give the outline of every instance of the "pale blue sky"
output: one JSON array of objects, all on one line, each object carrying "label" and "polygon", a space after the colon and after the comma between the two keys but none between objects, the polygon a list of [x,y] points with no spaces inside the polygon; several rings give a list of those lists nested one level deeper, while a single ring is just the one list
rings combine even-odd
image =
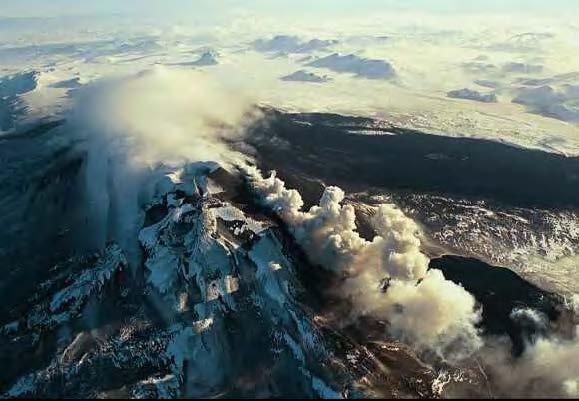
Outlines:
[{"label": "pale blue sky", "polygon": [[307,12],[312,13],[365,13],[370,10],[384,12],[400,9],[408,9],[432,12],[472,12],[476,13],[491,12],[513,12],[563,14],[579,11],[579,0],[100,0],[96,1],[74,0],[0,0],[0,16],[31,17],[89,14],[107,14],[116,13],[140,15],[178,15],[182,17],[187,14],[198,15],[202,14],[209,15],[223,14],[232,8],[245,9],[251,12],[272,14],[279,13],[286,14]]}]

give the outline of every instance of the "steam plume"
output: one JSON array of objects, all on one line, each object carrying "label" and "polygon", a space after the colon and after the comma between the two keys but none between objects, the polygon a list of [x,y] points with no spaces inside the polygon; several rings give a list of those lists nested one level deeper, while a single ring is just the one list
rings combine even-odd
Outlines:
[{"label": "steam plume", "polygon": [[488,347],[483,354],[486,364],[490,369],[496,389],[495,393],[500,396],[513,395],[521,397],[570,397],[575,398],[579,396],[579,343],[576,339],[572,340],[565,340],[545,338],[538,338],[534,344],[529,344],[521,357],[513,360],[503,346]]},{"label": "steam plume", "polygon": [[79,94],[72,118],[79,130],[92,140],[101,139],[120,147],[133,163],[146,164],[209,160],[225,164],[239,161],[240,155],[232,153],[221,139],[232,139],[241,137],[245,126],[251,117],[255,117],[252,100],[237,89],[225,86],[197,71],[172,69],[158,66],[151,70],[132,76],[98,82]]},{"label": "steam plume", "polygon": [[311,260],[325,268],[349,276],[340,292],[354,300],[355,313],[361,315],[368,314],[389,320],[391,333],[423,349],[435,350],[442,357],[462,358],[477,350],[482,344],[475,325],[480,319],[473,296],[461,287],[446,279],[440,271],[428,271],[428,259],[420,250],[419,227],[393,205],[386,204],[379,207],[373,219],[373,225],[377,234],[371,242],[363,239],[357,230],[353,205],[342,205],[345,193],[337,187],[327,187],[318,205],[305,212],[301,211],[303,201],[297,191],[285,188],[285,183],[273,174],[268,178],[263,178],[258,170],[249,168],[248,173],[251,184],[263,203],[274,210],[287,223],[296,239],[306,252]]},{"label": "steam plume", "polygon": [[230,149],[224,142],[242,137],[246,123],[257,116],[250,98],[240,91],[210,79],[201,72],[158,67],[133,76],[103,80],[80,90],[74,97],[74,105],[69,117],[69,129],[78,136],[87,156],[85,167],[88,234],[91,248],[102,248],[107,240],[117,240],[129,255],[134,265],[138,260],[139,250],[136,238],[142,218],[142,207],[154,194],[154,185],[167,171],[171,171],[187,162],[208,160],[217,162],[224,166],[240,163],[246,158]]}]

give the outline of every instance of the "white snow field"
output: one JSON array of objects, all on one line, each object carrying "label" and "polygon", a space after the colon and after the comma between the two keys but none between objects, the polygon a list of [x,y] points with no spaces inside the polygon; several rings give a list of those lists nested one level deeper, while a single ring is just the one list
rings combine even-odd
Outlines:
[{"label": "white snow field", "polygon": [[[306,18],[294,20],[280,16],[277,21],[266,15],[253,15],[254,20],[232,12],[219,21],[133,17],[119,15],[112,17],[72,17],[0,18],[0,37],[0,131],[13,132],[40,119],[57,118],[79,87],[103,77],[117,77],[162,65],[172,69],[201,69],[208,79],[229,82],[257,103],[295,111],[326,111],[377,117],[396,125],[440,135],[479,137],[570,155],[579,155],[579,40],[579,24],[574,19],[550,15],[512,20],[500,15],[421,15],[409,11],[393,14],[380,10],[366,18],[356,15],[314,20]],[[497,103],[447,97],[447,93],[460,88],[496,95]]]}]

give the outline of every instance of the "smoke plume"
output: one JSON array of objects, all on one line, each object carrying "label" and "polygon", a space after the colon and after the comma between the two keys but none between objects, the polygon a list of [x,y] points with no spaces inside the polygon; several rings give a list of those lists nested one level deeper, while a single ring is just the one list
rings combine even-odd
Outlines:
[{"label": "smoke plume", "polygon": [[491,375],[496,395],[501,396],[514,395],[520,397],[569,397],[574,398],[579,397],[579,342],[576,338],[572,340],[564,340],[552,338],[539,338],[532,344],[528,344],[526,349],[522,356],[516,359],[512,358],[504,344],[495,345],[487,347],[482,354],[484,361]]},{"label": "smoke plume", "polygon": [[443,358],[464,358],[483,345],[475,325],[481,318],[474,297],[461,287],[444,278],[442,272],[428,269],[428,259],[420,250],[419,227],[393,205],[385,204],[378,207],[372,221],[376,234],[372,241],[367,241],[360,236],[357,230],[353,205],[342,205],[345,193],[337,187],[327,187],[318,205],[305,212],[301,210],[303,202],[298,191],[285,188],[285,183],[273,174],[268,178],[263,178],[258,170],[251,168],[247,172],[251,185],[263,204],[271,208],[287,223],[296,240],[303,248],[312,262],[348,277],[339,292],[353,300],[354,312],[358,315],[371,315],[389,321],[391,334],[403,339],[421,349],[435,351]]}]

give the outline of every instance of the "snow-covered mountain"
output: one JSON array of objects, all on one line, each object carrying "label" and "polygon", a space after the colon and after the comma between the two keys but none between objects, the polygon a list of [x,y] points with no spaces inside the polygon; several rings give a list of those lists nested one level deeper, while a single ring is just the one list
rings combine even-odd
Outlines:
[{"label": "snow-covered mountain", "polygon": [[[376,345],[352,328],[340,333],[339,325],[319,315],[320,305],[316,295],[307,291],[302,280],[308,269],[315,271],[278,221],[265,210],[257,212],[242,181],[214,164],[192,163],[162,177],[155,185],[155,194],[145,211],[145,218],[138,237],[143,253],[143,263],[135,270],[131,268],[123,250],[113,242],[100,252],[71,258],[53,267],[48,279],[40,284],[21,307],[23,314],[10,313],[13,319],[1,328],[1,349],[18,346],[18,352],[2,353],[3,364],[11,367],[3,372],[3,395],[11,397],[181,397],[235,396],[240,397],[272,397],[281,396],[337,398],[355,396],[433,396],[466,387],[478,392],[484,379],[473,370],[441,365],[438,370],[424,365],[407,346],[393,340]],[[397,371],[386,380],[386,371],[393,368]]]}]

